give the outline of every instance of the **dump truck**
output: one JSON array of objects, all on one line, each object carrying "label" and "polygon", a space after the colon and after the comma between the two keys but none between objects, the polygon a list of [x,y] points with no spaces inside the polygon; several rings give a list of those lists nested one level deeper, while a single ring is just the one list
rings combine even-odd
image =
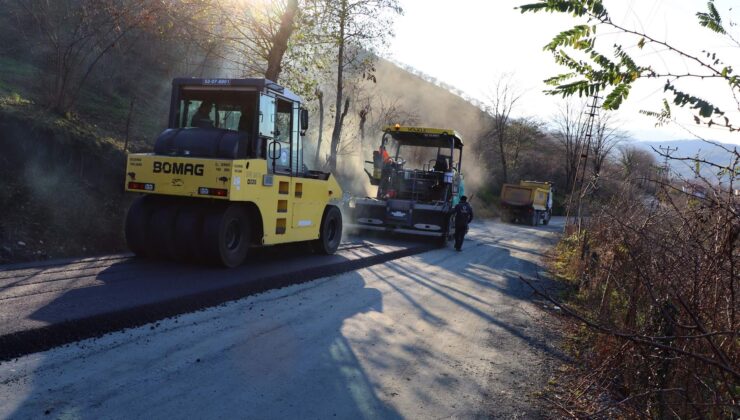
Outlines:
[{"label": "dump truck", "polygon": [[535,226],[540,224],[547,225],[551,219],[552,211],[552,195],[553,197],[552,185],[548,182],[526,181],[522,181],[518,184],[504,184],[502,188],[500,201],[501,219],[503,222],[510,223],[519,222]]},{"label": "dump truck", "polygon": [[375,197],[351,198],[345,211],[348,221],[348,227],[354,230],[384,231],[435,238],[438,244],[445,245],[454,235],[454,207],[464,193],[464,180],[461,168],[463,143],[459,133],[449,129],[403,126],[397,125],[384,127],[380,145],[373,153],[373,159],[365,163],[372,165],[372,170],[365,169],[371,184],[378,187]]},{"label": "dump truck", "polygon": [[340,207],[342,190],[332,174],[308,169],[303,161],[303,137],[308,127],[308,112],[301,107],[301,99],[289,90],[267,79],[222,79],[178,78],[173,80],[168,126],[156,139],[152,153],[132,153],[127,156],[125,191],[141,194],[128,209],[125,227],[126,241],[131,251],[138,256],[164,258],[234,267],[242,264],[251,248],[303,241],[319,253],[332,254],[337,250],[342,236],[342,217]]}]

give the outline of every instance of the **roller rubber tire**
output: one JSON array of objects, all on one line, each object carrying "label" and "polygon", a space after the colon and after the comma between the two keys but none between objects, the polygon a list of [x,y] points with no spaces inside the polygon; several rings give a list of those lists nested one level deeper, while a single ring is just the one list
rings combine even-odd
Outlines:
[{"label": "roller rubber tire", "polygon": [[148,245],[149,249],[148,254],[159,258],[177,260],[178,256],[174,238],[175,226],[179,204],[174,201],[162,200],[153,211],[148,223],[150,239]]},{"label": "roller rubber tire", "polygon": [[148,234],[148,226],[154,205],[154,197],[147,196],[143,196],[136,199],[131,205],[127,213],[125,228],[125,237],[129,250],[139,257],[149,257],[148,250],[148,245],[149,241]]},{"label": "roller rubber tire", "polygon": [[174,237],[178,260],[184,262],[201,263],[205,262],[200,246],[202,242],[203,210],[199,203],[188,203],[183,205],[178,213],[175,225]]},{"label": "roller rubber tire", "polygon": [[313,247],[316,252],[326,255],[331,255],[335,253],[341,243],[342,233],[342,216],[340,210],[334,206],[328,206],[324,213],[320,227],[320,236],[318,240],[313,242]]},{"label": "roller rubber tire", "polygon": [[232,204],[225,207],[213,209],[204,214],[202,230],[202,251],[207,263],[233,268],[240,265],[244,262],[250,246],[251,231],[246,211],[242,206]]}]

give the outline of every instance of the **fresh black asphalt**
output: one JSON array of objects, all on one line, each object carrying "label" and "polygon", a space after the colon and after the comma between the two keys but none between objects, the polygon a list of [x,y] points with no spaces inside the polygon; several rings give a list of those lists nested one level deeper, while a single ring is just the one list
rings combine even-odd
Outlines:
[{"label": "fresh black asphalt", "polygon": [[5,360],[111,332],[133,327],[212,306],[264,291],[350,271],[429,250],[430,246],[423,243],[382,238],[364,240],[356,239],[344,242],[335,256],[312,255],[299,246],[282,246],[256,250],[243,266],[233,269],[226,269],[139,259],[126,255],[0,266],[0,360]]}]

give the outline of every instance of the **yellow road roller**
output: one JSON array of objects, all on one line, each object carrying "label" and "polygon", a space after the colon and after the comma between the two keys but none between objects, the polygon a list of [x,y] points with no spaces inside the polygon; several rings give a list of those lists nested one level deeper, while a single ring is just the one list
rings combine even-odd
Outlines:
[{"label": "yellow road roller", "polygon": [[308,169],[303,160],[303,137],[308,127],[308,111],[301,107],[301,99],[289,90],[267,79],[216,79],[178,78],[173,80],[168,127],[156,138],[153,153],[132,153],[127,156],[125,191],[142,194],[132,204],[127,214],[125,232],[127,245],[138,256],[169,259],[234,267],[242,264],[251,248],[302,241],[319,253],[332,254],[337,250],[342,237],[341,189],[333,174]]}]

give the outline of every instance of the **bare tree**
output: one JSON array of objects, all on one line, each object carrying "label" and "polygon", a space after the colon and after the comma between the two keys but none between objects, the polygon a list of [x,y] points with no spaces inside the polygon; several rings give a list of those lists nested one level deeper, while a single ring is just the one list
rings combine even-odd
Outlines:
[{"label": "bare tree", "polygon": [[[291,38],[297,28],[297,23],[300,19],[300,6],[298,0],[280,0],[273,2],[264,2],[248,0],[245,5],[236,3],[220,3],[222,19],[229,23],[228,27],[224,33],[217,34],[220,39],[232,42],[238,51],[239,57],[235,58],[244,68],[247,75],[255,76],[260,75],[275,82],[279,81],[283,68],[285,55],[288,51]],[[230,57],[221,57],[226,60]]]},{"label": "bare tree", "polygon": [[[331,140],[329,165],[332,172],[336,170],[337,161],[337,155],[339,151],[339,144],[341,136],[342,125],[346,112],[340,114],[339,110],[343,99],[345,50],[346,46],[346,36],[349,14],[349,7],[348,0],[340,0],[340,6],[337,10],[338,25],[337,42],[338,46],[337,59],[336,57],[337,65],[336,102],[336,110],[334,124]],[[349,99],[347,99],[346,105],[349,105]]]},{"label": "bare tree", "polygon": [[569,192],[575,181],[576,174],[584,151],[587,124],[585,112],[587,105],[583,102],[578,103],[571,101],[565,101],[560,106],[557,114],[553,117],[552,122],[554,126],[554,130],[553,135],[563,148],[564,154],[563,162],[566,179],[566,187]]},{"label": "bare tree", "polygon": [[626,134],[619,130],[616,124],[612,119],[612,115],[607,113],[599,116],[594,125],[594,131],[591,143],[592,165],[595,178],[598,178],[600,174],[605,161],[615,147],[626,139]]},{"label": "bare tree", "polygon": [[365,144],[366,132],[366,126],[368,118],[372,110],[371,102],[369,98],[365,98],[362,105],[357,112],[359,119],[359,131],[360,149],[362,152]]},{"label": "bare tree", "polygon": [[511,179],[512,175],[517,176],[520,165],[523,157],[523,153],[530,149],[544,138],[544,134],[541,129],[543,124],[533,119],[522,118],[511,121],[506,129],[508,138],[506,151],[506,160],[508,168],[507,176]]},{"label": "bare tree", "polygon": [[[136,95],[131,91],[145,90],[154,74],[170,76],[175,67],[186,68],[191,60],[200,60],[202,50],[191,47],[195,45],[208,45],[214,49],[217,45],[191,35],[209,33],[206,27],[216,21],[211,13],[214,0],[183,0],[177,3],[154,0],[60,0],[56,1],[36,0],[12,0],[3,5],[4,11],[13,16],[11,22],[20,39],[31,49],[30,55],[35,65],[42,69],[38,79],[39,101],[58,113],[63,114],[76,109],[82,92],[93,84],[106,93],[113,93],[116,87],[126,94]],[[143,81],[140,66],[149,67]],[[137,99],[137,107],[144,106],[143,101]],[[130,82],[134,74],[140,77],[134,82]]]},{"label": "bare tree", "polygon": [[488,95],[486,109],[492,118],[492,126],[488,135],[494,140],[497,147],[502,171],[503,183],[508,182],[507,150],[512,140],[509,135],[511,133],[508,129],[511,113],[514,107],[521,97],[521,95],[514,86],[510,76],[505,76],[498,79],[492,92]]},{"label": "bare tree", "polygon": [[[566,394],[574,396],[563,402],[566,407],[576,402],[571,414],[578,418],[622,417],[677,418],[731,418],[736,410],[738,394],[736,387],[740,380],[740,343],[737,339],[739,318],[738,268],[740,231],[737,196],[733,191],[740,168],[740,155],[735,150],[730,165],[701,161],[718,173],[726,173],[726,188],[702,178],[690,189],[656,179],[652,182],[660,191],[661,205],[646,199],[644,192],[633,189],[633,179],[643,176],[640,171],[650,172],[655,160],[647,151],[631,147],[621,147],[621,160],[629,176],[622,191],[596,207],[588,222],[588,253],[566,251],[558,257],[558,265],[576,271],[570,275],[578,281],[578,306],[574,307],[538,290],[570,316],[594,331],[587,345],[590,349],[579,362],[586,365],[588,380],[576,380]],[[569,250],[579,245],[575,235],[559,245]],[[606,391],[619,395],[614,399],[592,398],[592,394]],[[693,161],[687,157],[673,159],[679,161]]]},{"label": "bare tree", "polygon": [[294,23],[296,15],[298,11],[298,0],[288,0],[286,5],[282,14],[279,28],[272,37],[271,44],[267,58],[267,69],[265,73],[265,78],[278,82],[280,73],[282,68],[282,61],[288,47],[288,42],[295,28]]},{"label": "bare tree", "polygon": [[402,12],[396,0],[321,0],[321,13],[326,18],[324,22],[324,32],[328,41],[337,48],[335,57],[336,79],[335,117],[330,146],[329,167],[332,171],[336,170],[338,153],[345,113],[339,111],[342,107],[342,103],[348,103],[344,96],[345,71],[350,70],[363,75],[368,79],[373,79],[372,55],[367,50],[383,44],[392,33],[390,29],[392,16]]},{"label": "bare tree", "polygon": [[657,163],[655,158],[649,151],[640,149],[632,145],[626,145],[618,149],[620,154],[619,159],[619,163],[623,171],[625,180],[637,180],[639,184],[644,184],[645,180],[649,178],[653,173]]},{"label": "bare tree", "polygon": [[51,2],[39,0],[18,0],[17,4],[20,8],[23,20],[29,22],[45,41],[41,48],[50,70],[44,78],[46,82],[46,101],[51,109],[59,113],[65,113],[73,107],[81,91],[102,58],[115,49],[123,39],[135,29],[150,25],[152,29],[156,28],[157,17],[166,13],[164,3],[147,0],[131,0],[118,3],[88,0],[60,0]]},{"label": "bare tree", "polygon": [[382,97],[377,97],[373,107],[373,117],[367,129],[372,132],[380,132],[384,126],[396,124],[405,125],[412,125],[417,124],[419,120],[419,116],[411,110],[405,107],[401,106],[398,98],[390,99],[386,99]]},{"label": "bare tree", "polygon": [[324,94],[322,90],[317,87],[315,93],[315,97],[317,98],[318,104],[319,119],[318,136],[315,154],[315,164],[319,166],[320,153],[322,144],[324,127],[324,119],[325,115],[324,110]]}]

